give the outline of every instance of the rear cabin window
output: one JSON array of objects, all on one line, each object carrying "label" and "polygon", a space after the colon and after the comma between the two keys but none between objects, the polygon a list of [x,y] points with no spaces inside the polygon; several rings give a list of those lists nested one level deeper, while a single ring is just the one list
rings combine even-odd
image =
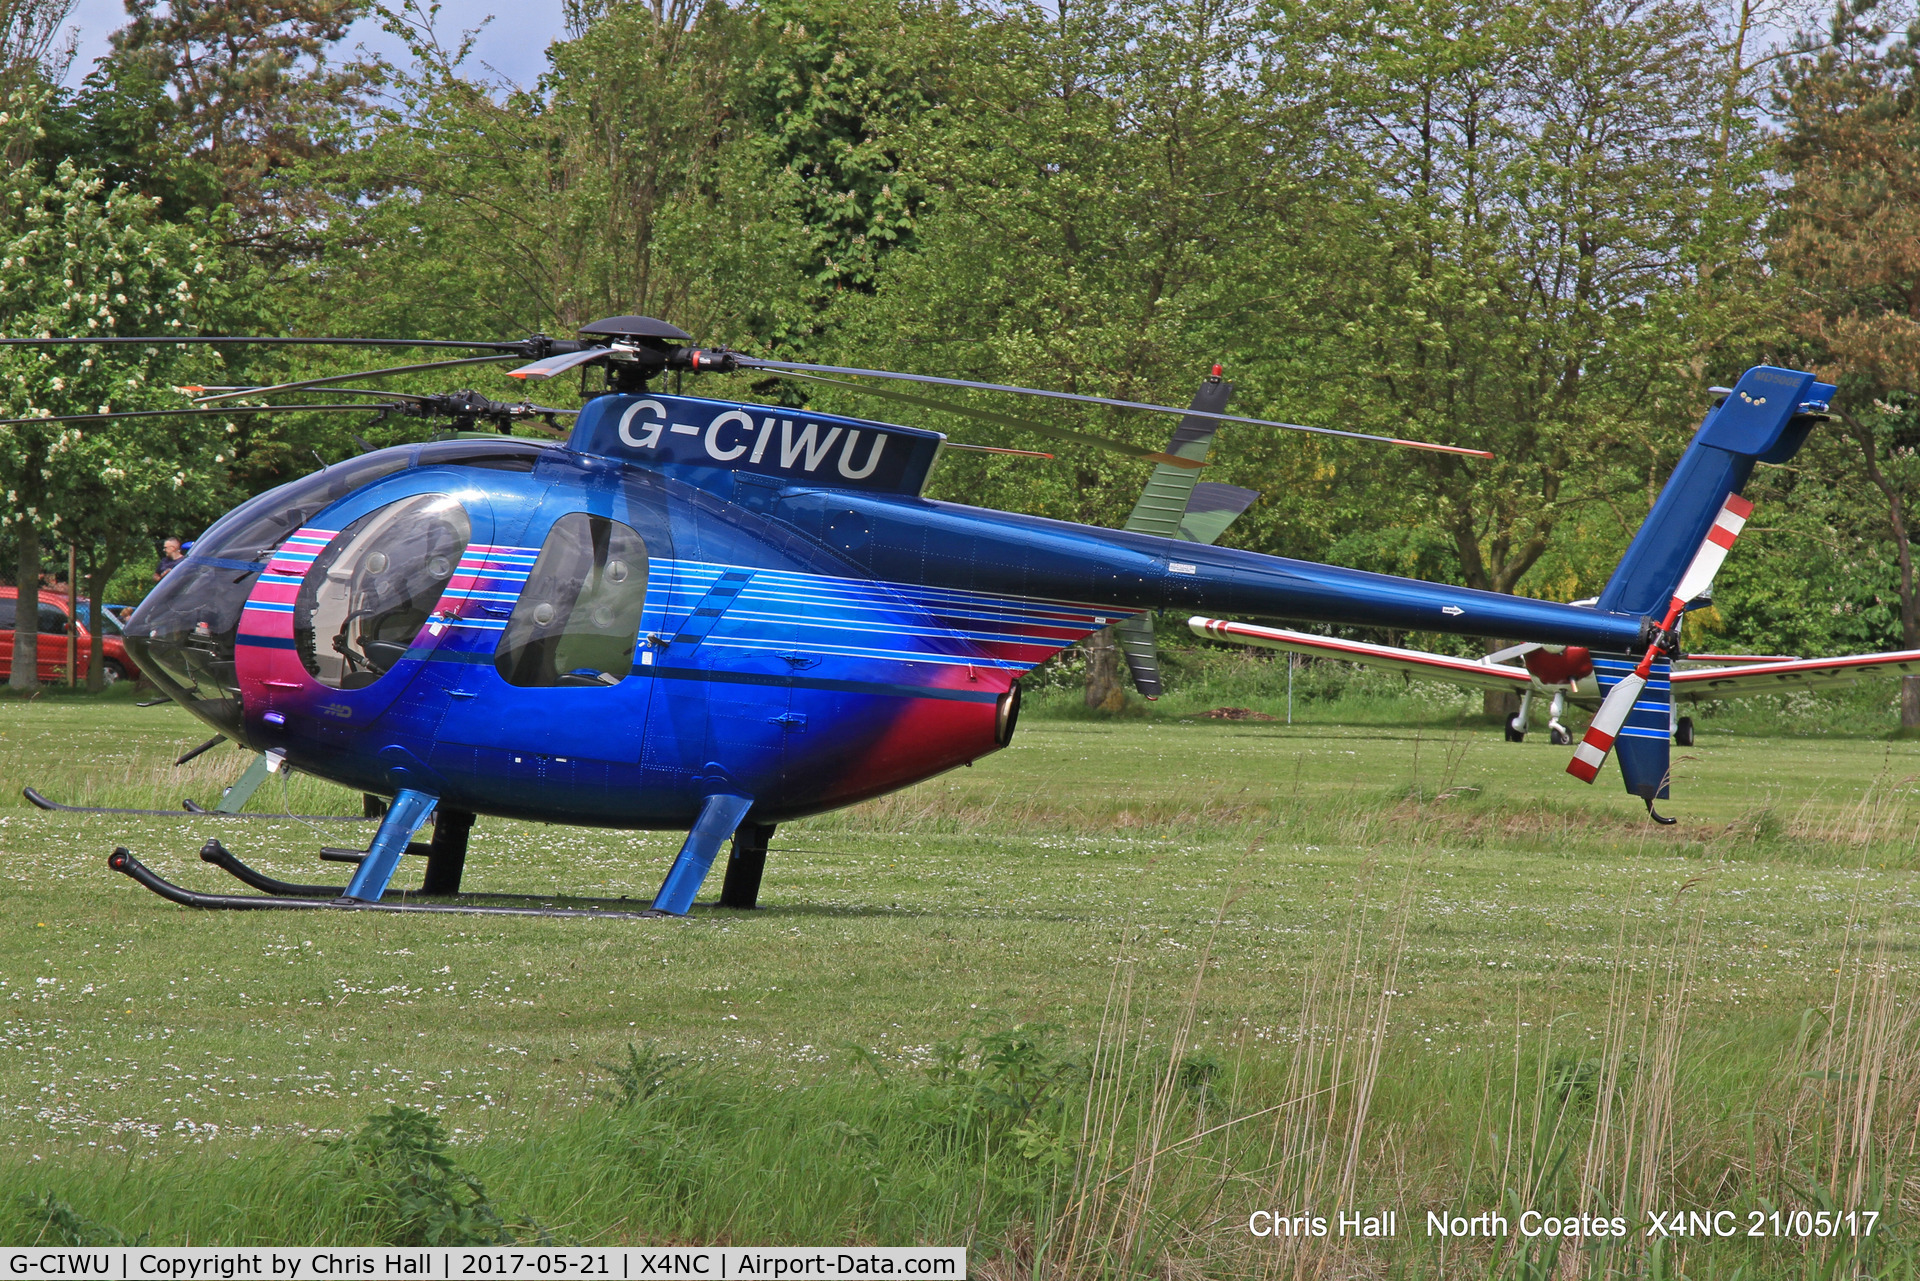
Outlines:
[{"label": "rear cabin window", "polygon": [[309,674],[322,684],[345,690],[372,685],[404,656],[440,600],[471,538],[471,522],[459,501],[445,494],[424,494],[402,500],[358,518],[334,537],[306,573],[294,607],[295,646]]},{"label": "rear cabin window", "polygon": [[519,686],[613,686],[631,673],[647,586],[647,550],[638,533],[620,521],[576,512],[557,519],[543,545],[504,632],[496,658],[496,668],[508,683]]}]

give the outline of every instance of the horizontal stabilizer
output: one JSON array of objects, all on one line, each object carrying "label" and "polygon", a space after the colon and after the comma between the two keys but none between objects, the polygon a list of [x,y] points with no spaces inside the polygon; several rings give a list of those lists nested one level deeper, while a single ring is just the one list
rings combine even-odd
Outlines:
[{"label": "horizontal stabilizer", "polygon": [[1219,539],[1238,516],[1245,512],[1259,496],[1259,491],[1217,482],[1198,482],[1194,487],[1179,525],[1177,536],[1186,541],[1211,545]]}]

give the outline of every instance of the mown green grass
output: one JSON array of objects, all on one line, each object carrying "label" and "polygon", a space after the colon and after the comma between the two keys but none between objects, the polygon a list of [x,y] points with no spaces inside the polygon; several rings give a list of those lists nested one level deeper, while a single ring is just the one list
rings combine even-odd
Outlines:
[{"label": "mown green grass", "polygon": [[[566,1240],[965,1241],[994,1269],[1195,1269],[1220,1276],[1294,1270],[1303,1257],[1245,1233],[1250,1210],[1393,1204],[1417,1224],[1429,1207],[1496,1208],[1508,1194],[1548,1208],[1621,1193],[1640,1167],[1586,1164],[1595,1098],[1542,1083],[1605,1061],[1629,1063],[1619,1105],[1657,1075],[1663,1022],[1681,1006],[1653,1195],[1698,1209],[1875,1197],[1898,1242],[1920,1072],[1912,1015],[1919,745],[1859,734],[1775,739],[1708,733],[1676,763],[1674,829],[1654,828],[1610,773],[1592,790],[1563,775],[1567,749],[1449,726],[1226,723],[1169,716],[1111,722],[1029,720],[1010,750],[896,796],[780,831],[758,914],[699,910],[687,921],[575,921],[187,912],[104,868],[116,843],[183,884],[234,889],[194,855],[208,835],[289,880],[345,879],[311,852],[370,826],[0,811],[7,919],[0,927],[0,1190],[57,1196],[87,1221],[158,1241],[353,1241],[370,1230],[343,1155],[318,1146],[398,1103],[434,1112],[515,1233]],[[0,703],[0,780],[75,802],[158,807],[214,799],[245,758],[222,748],[177,771],[170,760],[206,734],[175,709],[69,698]],[[674,834],[600,832],[481,819],[467,871],[471,889],[650,897],[679,842]],[[1809,1275],[1833,1260],[1829,1248],[1739,1241],[1667,1252],[1664,1275]],[[1326,1242],[1307,1273],[1454,1272],[1462,1258],[1406,1228],[1395,1243]],[[1149,1134],[1202,1136],[1169,1153],[1137,1196],[1086,1171]],[[670,1090],[621,1108],[606,1097],[631,1044],[685,1061]],[[303,777],[262,791],[252,810],[352,813],[358,795]],[[1869,1059],[1882,1097],[1865,1158],[1832,1137]],[[992,1036],[1035,1023],[1056,1027],[998,1067]],[[1540,1260],[1474,1244],[1472,1266],[1519,1276]],[[47,1234],[46,1220],[0,1207],[0,1240]],[[1613,1252],[1595,1265],[1648,1275],[1648,1255]],[[1358,1154],[1346,1192],[1326,1181],[1350,1141]],[[1007,1103],[1007,1079],[1041,1080],[1043,1098]],[[1278,1106],[1325,1088],[1326,1117]],[[1369,1045],[1378,1046],[1364,1107],[1356,1097]],[[1111,1003],[1116,981],[1131,992],[1124,1022]],[[1909,1255],[1861,1264],[1891,1276]]]}]

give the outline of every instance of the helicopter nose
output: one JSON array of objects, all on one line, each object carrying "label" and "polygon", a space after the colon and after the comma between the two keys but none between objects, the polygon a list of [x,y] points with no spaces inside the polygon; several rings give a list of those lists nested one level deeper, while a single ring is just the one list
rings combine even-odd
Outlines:
[{"label": "helicopter nose", "polygon": [[235,672],[237,635],[243,609],[273,551],[313,515],[346,494],[411,464],[411,449],[388,449],[337,464],[252,498],[224,516],[192,545],[192,550],[151,591],[126,624],[126,643],[135,662],[172,698],[222,734],[245,745],[242,696]]},{"label": "helicopter nose", "polygon": [[220,733],[244,744],[241,692],[235,674],[235,648],[240,614],[258,574],[225,558],[191,556],[169,572],[140,605],[127,624],[125,642],[133,659],[166,693]]}]

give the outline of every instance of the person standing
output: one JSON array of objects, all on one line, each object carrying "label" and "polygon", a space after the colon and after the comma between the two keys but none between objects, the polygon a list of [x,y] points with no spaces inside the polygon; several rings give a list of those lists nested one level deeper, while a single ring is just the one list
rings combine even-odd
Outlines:
[{"label": "person standing", "polygon": [[173,536],[164,541],[161,555],[155,570],[154,581],[159,582],[184,559],[181,541]]}]

